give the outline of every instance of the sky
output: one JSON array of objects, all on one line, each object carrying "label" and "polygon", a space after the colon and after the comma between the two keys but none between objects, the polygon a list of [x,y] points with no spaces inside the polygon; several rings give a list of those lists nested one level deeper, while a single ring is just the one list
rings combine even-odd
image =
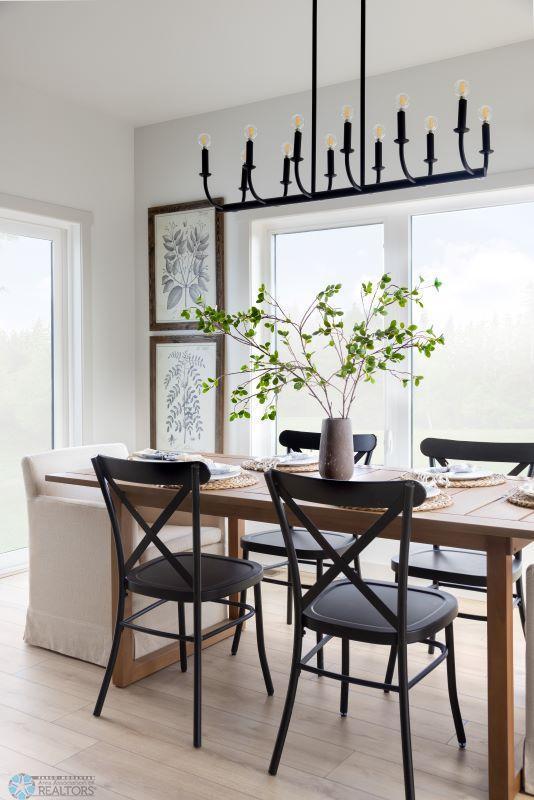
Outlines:
[{"label": "sky", "polygon": [[39,320],[47,327],[50,323],[51,291],[51,264],[52,244],[49,240],[19,236],[0,232],[0,329],[9,333],[30,328]]}]

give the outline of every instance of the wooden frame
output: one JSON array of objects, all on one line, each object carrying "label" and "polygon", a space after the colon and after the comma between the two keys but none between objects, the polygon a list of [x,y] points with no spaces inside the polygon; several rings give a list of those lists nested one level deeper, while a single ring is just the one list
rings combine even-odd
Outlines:
[{"label": "wooden frame", "polygon": [[[161,344],[202,344],[214,343],[216,348],[216,372],[218,377],[224,374],[225,361],[224,350],[224,338],[221,334],[209,335],[192,334],[180,336],[155,336],[150,338],[150,447],[157,448],[157,388],[156,384],[157,374],[157,347]],[[215,416],[215,446],[213,450],[219,452],[223,452],[224,412],[224,381],[216,388],[209,391],[216,393]]]},{"label": "wooden frame", "polygon": [[[158,322],[157,317],[156,252],[156,218],[160,215],[202,210],[211,211],[214,215],[215,243],[215,301],[218,308],[224,308],[224,214],[215,210],[207,201],[195,201],[184,203],[153,207],[148,209],[148,250],[149,272],[149,318],[151,331],[172,330],[194,330],[199,326],[193,321],[162,321]],[[223,203],[223,198],[217,198],[214,202]]]}]

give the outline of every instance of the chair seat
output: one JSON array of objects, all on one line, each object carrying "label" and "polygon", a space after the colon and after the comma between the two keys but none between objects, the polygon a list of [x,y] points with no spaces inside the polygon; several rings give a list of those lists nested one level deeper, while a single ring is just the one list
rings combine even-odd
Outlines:
[{"label": "chair seat", "polygon": [[[202,553],[201,560],[201,602],[215,601],[249,588],[260,582],[263,575],[262,565],[252,561]],[[157,598],[187,602],[193,602],[193,590],[164,557],[160,557],[132,569],[126,577],[128,589],[135,593]],[[188,574],[193,575],[193,553],[173,553],[178,562],[187,570]]]},{"label": "chair seat", "polygon": [[[287,553],[282,532],[279,528],[272,530],[244,535],[241,540],[241,544],[244,550],[282,557],[286,557]],[[297,559],[305,559],[316,560],[324,552],[307,529],[293,528],[293,538]],[[350,544],[354,543],[354,536],[350,534],[322,531],[325,538],[338,553],[344,552]]]},{"label": "chair seat", "polygon": [[[484,552],[441,547],[437,551],[431,547],[410,553],[408,573],[411,577],[421,578],[436,581],[459,584],[465,586],[487,587],[487,558]],[[522,569],[522,561],[520,556],[516,556],[513,560],[512,565],[513,581],[520,579]],[[391,566],[394,572],[398,571],[399,559],[396,555],[391,561]]]},{"label": "chair seat", "polygon": [[[303,613],[304,626],[322,633],[354,640],[386,645],[395,643],[397,638],[396,631],[349,580],[341,580],[333,583],[322,592]],[[458,604],[456,598],[447,593],[428,588],[414,588],[408,588],[407,609],[407,643],[420,642],[446,627],[454,620],[458,612]],[[395,613],[397,609],[398,588],[396,583],[372,581],[365,582],[385,604],[389,608]]]}]

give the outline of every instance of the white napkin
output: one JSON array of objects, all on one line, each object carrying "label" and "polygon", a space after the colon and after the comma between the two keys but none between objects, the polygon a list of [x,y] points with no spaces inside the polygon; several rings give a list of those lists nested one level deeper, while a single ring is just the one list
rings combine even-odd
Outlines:
[{"label": "white napkin", "polygon": [[461,462],[456,464],[451,464],[448,469],[449,473],[458,474],[468,474],[476,471],[472,464],[465,462]]}]

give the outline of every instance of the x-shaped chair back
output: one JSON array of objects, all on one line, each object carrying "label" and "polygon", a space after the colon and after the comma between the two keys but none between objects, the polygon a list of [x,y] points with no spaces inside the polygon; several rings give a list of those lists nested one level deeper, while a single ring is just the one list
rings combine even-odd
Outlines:
[{"label": "x-shaped chair back", "polygon": [[[200,592],[200,566],[201,544],[200,509],[200,485],[206,483],[210,477],[210,471],[204,462],[146,462],[112,458],[99,455],[91,460],[104,497],[111,523],[117,557],[119,577],[121,582],[151,544],[155,546],[172,567],[188,585],[193,588],[196,594]],[[190,494],[192,498],[193,564],[194,571],[193,575],[177,560],[158,535],[162,529]],[[137,484],[166,487],[177,490],[167,505],[162,511],[154,523],[150,524],[143,518],[122,487],[116,481]],[[120,523],[113,500],[113,494],[122,503],[145,534],[129,556],[125,558],[122,542]]]},{"label": "x-shaped chair back", "polygon": [[435,466],[436,461],[442,466],[448,466],[448,459],[453,459],[483,462],[512,463],[516,464],[508,474],[512,476],[517,476],[527,468],[529,477],[534,477],[534,443],[498,443],[427,438],[421,442],[420,448],[422,453],[428,457],[431,466]]},{"label": "x-shaped chair back", "polygon": [[[302,612],[342,573],[397,632],[400,642],[406,634],[408,562],[413,507],[423,504],[427,493],[421,484],[413,481],[363,482],[325,480],[272,470],[265,476],[278,516],[288,554],[291,581],[294,587],[295,620],[300,624]],[[397,612],[393,612],[350,565],[401,514],[400,553]],[[353,507],[379,509],[381,513],[368,529],[363,533],[341,554],[336,551],[296,501],[349,508]],[[287,511],[306,528],[333,564],[303,595],[291,526],[287,516]]]}]

